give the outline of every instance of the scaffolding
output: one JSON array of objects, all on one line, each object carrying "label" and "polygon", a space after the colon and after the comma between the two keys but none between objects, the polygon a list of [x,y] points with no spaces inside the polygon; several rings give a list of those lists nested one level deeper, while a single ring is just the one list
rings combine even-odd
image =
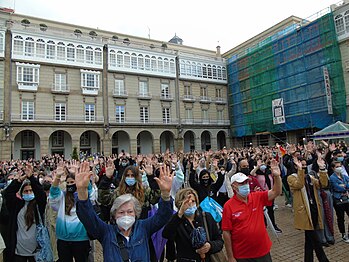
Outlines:
[{"label": "scaffolding", "polygon": [[[279,34],[274,40],[262,45],[258,48],[252,48],[242,56],[236,56],[228,60],[228,75],[230,107],[232,118],[232,135],[238,137],[247,136],[262,132],[280,132],[310,128],[323,128],[336,121],[346,121],[346,105],[345,90],[340,52],[334,24],[333,14],[329,13],[308,24],[296,27],[287,34]],[[272,100],[283,98],[285,118],[285,123],[273,124]],[[332,103],[332,115],[329,109],[324,77],[325,71],[329,74]]]}]

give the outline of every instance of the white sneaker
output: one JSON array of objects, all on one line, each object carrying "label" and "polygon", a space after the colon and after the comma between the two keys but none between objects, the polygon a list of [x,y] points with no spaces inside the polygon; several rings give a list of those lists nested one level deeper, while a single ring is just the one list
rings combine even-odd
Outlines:
[{"label": "white sneaker", "polygon": [[349,240],[348,236],[347,236],[343,234],[342,237],[342,239],[345,243],[349,243]]},{"label": "white sneaker", "polygon": [[286,207],[292,208],[292,205],[291,204],[287,204]]},{"label": "white sneaker", "polygon": [[276,204],[274,204],[273,209],[274,210],[278,209],[278,205]]}]

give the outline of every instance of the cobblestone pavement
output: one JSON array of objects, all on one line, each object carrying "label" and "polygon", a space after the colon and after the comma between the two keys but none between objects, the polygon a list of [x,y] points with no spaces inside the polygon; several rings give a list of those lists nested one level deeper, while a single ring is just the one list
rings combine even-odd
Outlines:
[{"label": "cobblestone pavement", "polygon": [[[283,233],[279,235],[279,242],[274,236],[270,236],[273,242],[271,253],[273,262],[302,262],[304,255],[304,231],[300,231],[293,228],[293,216],[292,209],[284,206],[284,197],[281,196],[276,199],[275,203],[280,207],[275,212],[276,221],[280,229],[282,229]],[[333,246],[328,247],[324,247],[325,252],[330,262],[349,262],[349,244],[343,242],[341,239],[336,222],[336,217],[334,221],[335,236],[336,242]],[[96,253],[95,262],[103,262],[103,257],[100,244],[96,242]],[[314,262],[318,262],[318,261],[314,252]],[[346,223],[348,224],[349,220],[346,216]]]}]

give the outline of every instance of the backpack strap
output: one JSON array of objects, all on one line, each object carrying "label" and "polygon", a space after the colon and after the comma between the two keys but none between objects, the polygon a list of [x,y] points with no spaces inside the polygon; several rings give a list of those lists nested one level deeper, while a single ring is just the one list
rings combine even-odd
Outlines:
[{"label": "backpack strap", "polygon": [[131,259],[130,261],[129,256],[126,246],[122,237],[119,233],[117,233],[117,237],[116,235],[118,245],[119,247],[122,259],[125,262],[131,262]]}]

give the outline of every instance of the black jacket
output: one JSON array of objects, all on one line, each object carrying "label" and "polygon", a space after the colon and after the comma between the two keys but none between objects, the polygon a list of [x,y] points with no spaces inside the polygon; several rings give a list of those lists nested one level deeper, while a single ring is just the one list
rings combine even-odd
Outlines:
[{"label": "black jacket", "polygon": [[217,193],[220,188],[223,184],[224,180],[224,175],[220,172],[218,172],[218,177],[215,183],[213,183],[210,185],[206,187],[197,182],[195,178],[196,174],[195,170],[191,169],[189,177],[189,183],[192,188],[198,193],[199,201],[200,203],[208,196],[212,197],[213,199],[217,200]]},{"label": "black jacket", "polygon": [[[162,234],[164,238],[175,241],[176,245],[177,255],[177,261],[180,261],[180,258],[193,259],[201,262],[200,255],[195,252],[196,249],[192,247],[191,239],[190,235],[193,229],[192,224],[183,215],[180,219],[176,212],[172,217],[169,222],[164,228]],[[210,213],[205,212],[206,216],[208,229],[210,237],[210,241],[207,241],[210,243],[211,247],[210,251],[206,254],[205,260],[206,262],[210,261],[209,256],[211,254],[219,252],[223,247],[224,243],[222,237],[217,225]],[[195,228],[200,226],[204,228],[202,212],[201,209],[197,209],[193,224]]]},{"label": "black jacket", "polygon": [[[5,199],[7,207],[9,212],[9,216],[8,231],[6,239],[6,248],[4,252],[4,262],[13,262],[14,260],[15,250],[17,242],[17,231],[18,227],[17,222],[17,217],[20,210],[24,207],[25,201],[17,197],[16,194],[19,190],[22,184],[16,180],[13,180],[9,186],[5,189],[4,194]],[[42,187],[38,181],[35,177],[31,176],[29,179],[31,183],[31,185],[35,198],[42,220],[44,219],[44,216],[47,198],[45,193]],[[34,209],[35,215],[35,220],[37,224],[39,220],[36,208]]]}]

